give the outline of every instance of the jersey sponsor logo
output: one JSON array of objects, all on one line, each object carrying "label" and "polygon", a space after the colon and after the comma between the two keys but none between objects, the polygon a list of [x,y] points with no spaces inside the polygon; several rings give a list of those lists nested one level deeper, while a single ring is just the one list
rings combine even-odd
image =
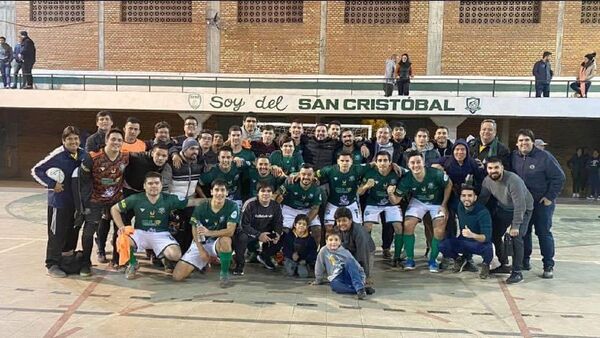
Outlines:
[{"label": "jersey sponsor logo", "polygon": [[162,207],[158,209],[158,212],[161,214],[165,214],[166,211],[164,207]]}]

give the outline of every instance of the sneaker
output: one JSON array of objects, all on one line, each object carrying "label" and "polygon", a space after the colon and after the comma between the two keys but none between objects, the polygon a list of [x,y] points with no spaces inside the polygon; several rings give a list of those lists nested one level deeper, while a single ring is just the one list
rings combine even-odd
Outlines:
[{"label": "sneaker", "polygon": [[510,276],[506,279],[506,283],[509,284],[513,284],[521,282],[523,280],[523,276],[521,272],[512,272]]},{"label": "sneaker", "polygon": [[434,260],[430,261],[429,262],[429,272],[434,273],[438,273],[439,271],[439,267],[438,263]]},{"label": "sneaker", "polygon": [[391,259],[392,258],[392,254],[390,250],[391,249],[383,249],[383,258],[387,259]]},{"label": "sneaker", "polygon": [[391,266],[394,267],[399,267],[401,266],[401,262],[402,262],[401,258],[393,258],[391,262]]},{"label": "sneaker", "polygon": [[404,265],[404,270],[414,270],[416,265],[414,260],[412,259],[407,259]]},{"label": "sneaker", "polygon": [[489,276],[490,272],[490,268],[489,264],[483,264],[479,275],[480,279],[487,279]]},{"label": "sneaker", "polygon": [[235,276],[243,276],[244,274],[244,269],[243,267],[238,265],[239,266],[236,266],[232,273]]},{"label": "sneaker", "polygon": [[139,267],[139,263],[137,263],[134,265],[133,265],[130,263],[127,267],[125,271],[125,273],[126,279],[131,280],[136,278],[136,271],[137,271]]},{"label": "sneaker", "polygon": [[357,298],[360,300],[364,300],[366,298],[367,294],[364,288],[357,291]]},{"label": "sneaker", "polygon": [[92,275],[91,271],[91,267],[89,266],[85,266],[85,265],[81,267],[80,272],[80,276],[83,277],[90,277]]},{"label": "sneaker", "polygon": [[175,264],[171,261],[166,258],[162,258],[161,262],[164,267],[164,271],[167,273],[173,273],[174,267]]},{"label": "sneaker", "polygon": [[552,279],[553,277],[553,267],[548,267],[550,268],[544,268],[544,271],[542,275],[542,278],[547,279]]},{"label": "sneaker", "polygon": [[439,264],[439,270],[447,270],[448,268],[452,263],[450,259],[445,257],[442,257],[441,262]]},{"label": "sneaker", "polygon": [[67,275],[63,270],[62,271],[58,265],[54,265],[47,269],[47,275],[54,278],[63,278],[67,277]]},{"label": "sneaker", "polygon": [[594,200],[595,199],[594,196],[591,195],[587,197],[587,200]]},{"label": "sneaker", "polygon": [[573,193],[572,196],[572,198],[577,198],[577,194],[575,193]]},{"label": "sneaker", "polygon": [[492,274],[507,274],[511,273],[512,268],[507,265],[502,265],[489,271]]},{"label": "sneaker", "polygon": [[219,284],[220,288],[228,288],[232,286],[233,286],[233,284],[229,278],[229,276],[227,275],[225,276],[221,276],[220,279]]},{"label": "sneaker", "polygon": [[365,291],[367,295],[371,295],[375,293],[376,292],[374,288],[367,286],[366,288],[365,286]]},{"label": "sneaker", "polygon": [[275,265],[273,263],[270,258],[266,258],[261,256],[263,255],[258,255],[257,258],[258,262],[259,262],[266,268],[270,270],[274,270],[275,269]]},{"label": "sneaker", "polygon": [[467,259],[466,262],[465,266],[463,267],[463,271],[473,272],[475,273],[479,272],[479,270],[475,264],[472,259]]},{"label": "sneaker", "polygon": [[455,273],[459,273],[462,272],[467,262],[464,257],[460,256],[454,260],[453,272]]},{"label": "sneaker", "polygon": [[98,253],[97,256],[98,263],[105,264],[109,262],[104,253]]}]

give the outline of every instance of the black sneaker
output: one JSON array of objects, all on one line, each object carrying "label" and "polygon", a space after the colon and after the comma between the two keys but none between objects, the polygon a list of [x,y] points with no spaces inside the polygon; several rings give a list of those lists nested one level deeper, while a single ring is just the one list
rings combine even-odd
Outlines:
[{"label": "black sneaker", "polygon": [[391,259],[392,257],[392,255],[390,249],[383,249],[383,258],[387,259]]},{"label": "black sneaker", "polygon": [[523,280],[523,276],[521,272],[512,272],[510,276],[506,279],[506,283],[509,284],[515,284],[520,282]]},{"label": "black sneaker", "polygon": [[454,260],[453,272],[456,273],[458,273],[463,271],[464,267],[467,263],[467,262],[464,257],[460,256]]},{"label": "black sneaker", "polygon": [[489,271],[492,274],[507,274],[511,273],[512,268],[507,265],[502,265]]},{"label": "black sneaker", "polygon": [[542,275],[542,278],[547,279],[552,279],[553,277],[553,267],[548,267],[550,268],[544,268],[544,271]]},{"label": "black sneaker", "polygon": [[402,266],[402,262],[401,258],[393,258],[391,262],[391,266],[394,267],[400,267]]},{"label": "black sneaker", "polygon": [[244,274],[244,270],[243,266],[238,266],[240,265],[236,266],[232,273],[235,276],[243,276]]},{"label": "black sneaker", "polygon": [[[479,270],[475,264],[472,259],[467,259],[466,262],[465,266],[463,267],[463,271],[474,272],[479,272]],[[489,266],[488,269],[489,271]]]},{"label": "black sneaker", "polygon": [[489,264],[483,264],[479,275],[480,279],[487,279],[489,276],[490,272],[490,268]]},{"label": "black sneaker", "polygon": [[360,300],[364,300],[366,298],[367,294],[364,288],[357,291],[357,298]]},{"label": "black sneaker", "polygon": [[366,288],[365,286],[365,291],[367,295],[371,295],[375,293],[376,292],[374,288],[367,286]]},{"label": "black sneaker", "polygon": [[85,265],[81,267],[80,272],[80,276],[83,277],[90,277],[92,275],[91,271],[91,267],[86,265]]},{"label": "black sneaker", "polygon": [[258,262],[259,262],[266,268],[270,270],[274,270],[275,268],[275,266],[269,257],[266,257],[266,258],[261,255],[258,255],[257,258]]},{"label": "black sneaker", "polygon": [[523,262],[522,266],[522,270],[526,271],[530,271],[532,269],[531,265],[529,261],[525,261],[527,262]]},{"label": "black sneaker", "polygon": [[102,253],[98,253],[97,256],[98,263],[104,264],[108,263],[108,259],[106,258],[106,254]]},{"label": "black sneaker", "polygon": [[63,270],[62,271],[58,265],[54,265],[47,269],[47,275],[54,278],[63,278],[67,277],[67,275]]}]

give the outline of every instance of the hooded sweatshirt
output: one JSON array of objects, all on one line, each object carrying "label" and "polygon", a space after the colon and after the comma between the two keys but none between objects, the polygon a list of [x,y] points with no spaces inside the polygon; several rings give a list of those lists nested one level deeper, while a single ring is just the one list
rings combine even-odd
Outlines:
[{"label": "hooded sweatshirt", "polygon": [[455,159],[453,155],[447,155],[437,160],[438,164],[442,165],[447,175],[449,176],[453,183],[453,187],[459,191],[461,186],[465,182],[467,175],[473,175],[473,183],[478,192],[480,190],[481,184],[486,175],[485,169],[479,167],[478,163],[471,157],[469,147],[464,139],[457,139],[452,148],[452,154],[457,146],[462,144],[466,149],[466,157],[462,164],[461,164]]}]

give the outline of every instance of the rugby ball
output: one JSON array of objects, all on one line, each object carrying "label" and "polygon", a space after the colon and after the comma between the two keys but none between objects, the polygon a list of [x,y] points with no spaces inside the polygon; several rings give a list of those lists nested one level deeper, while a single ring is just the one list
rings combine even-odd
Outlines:
[{"label": "rugby ball", "polygon": [[51,167],[53,168],[49,168],[46,172],[46,175],[50,178],[54,180],[59,183],[63,183],[65,176],[64,172],[59,168],[55,167]]}]

